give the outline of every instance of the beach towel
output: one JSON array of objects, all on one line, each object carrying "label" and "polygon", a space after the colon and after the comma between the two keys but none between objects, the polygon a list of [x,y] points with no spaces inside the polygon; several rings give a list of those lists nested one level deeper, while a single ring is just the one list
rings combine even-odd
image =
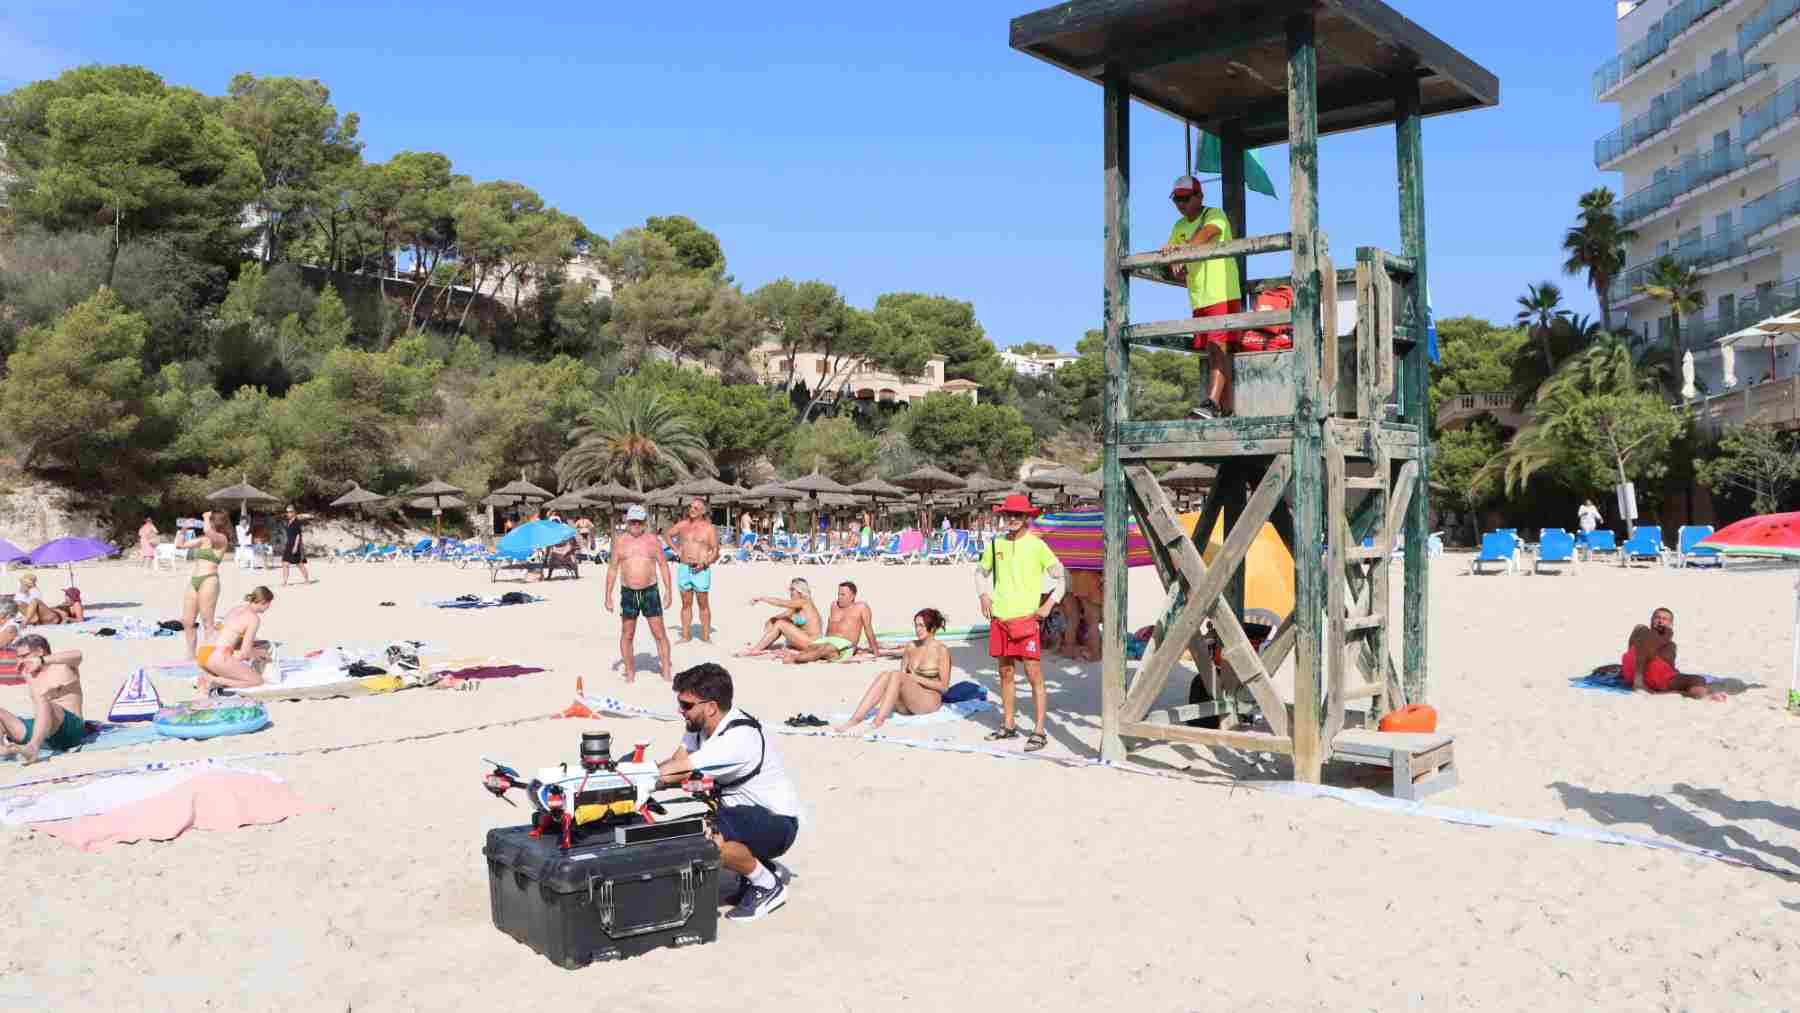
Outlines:
[{"label": "beach towel", "polygon": [[[85,725],[85,736],[79,751],[87,752],[126,747],[166,739],[149,723],[121,724],[111,724],[87,721]],[[40,756],[56,755],[65,751],[47,748],[40,749]],[[18,762],[19,758],[15,755],[0,758],[0,762]]]},{"label": "beach towel", "polygon": [[32,826],[84,851],[92,853],[112,844],[149,840],[168,841],[191,829],[225,830],[276,823],[297,815],[330,811],[330,807],[308,803],[280,780],[261,773],[208,771],[155,794],[102,814]]},{"label": "beach towel", "polygon": [[471,679],[492,679],[509,678],[546,671],[542,668],[516,665],[490,665],[453,670],[442,672],[441,678],[464,680]]},{"label": "beach towel", "polygon": [[207,760],[194,766],[150,773],[135,777],[111,777],[81,785],[36,795],[17,795],[0,800],[0,823],[17,826],[98,815],[161,793],[201,774],[216,771],[260,773],[254,769],[234,767],[222,762]]},{"label": "beach towel", "polygon": [[471,594],[462,595],[454,599],[439,601],[432,601],[427,603],[438,608],[465,609],[480,609],[510,605],[542,602],[547,599],[515,591],[501,596],[486,598]]},{"label": "beach towel", "polygon": [[[950,703],[946,702],[936,711],[922,715],[907,715],[896,713],[890,716],[885,725],[905,727],[950,723],[997,710],[996,705],[984,699]],[[829,722],[835,724],[848,721],[850,717],[848,711],[831,715]]]},{"label": "beach towel", "polygon": [[[1629,694],[1635,691],[1630,684],[1622,680],[1620,663],[1611,663],[1596,667],[1586,675],[1570,679],[1571,686],[1575,688],[1595,690],[1614,693]],[[1692,673],[1681,673],[1697,676],[1709,684],[1716,680],[1714,676]]]}]

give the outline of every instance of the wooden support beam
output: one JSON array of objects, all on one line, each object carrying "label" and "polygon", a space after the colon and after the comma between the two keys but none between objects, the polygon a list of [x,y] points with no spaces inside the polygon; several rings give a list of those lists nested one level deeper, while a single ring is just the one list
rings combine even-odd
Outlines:
[{"label": "wooden support beam", "polygon": [[[1223,129],[1219,131],[1221,151],[1220,207],[1225,213],[1234,237],[1242,237],[1251,235],[1247,221],[1246,148],[1234,130]],[[1240,281],[1249,277],[1247,256],[1240,256],[1234,259],[1237,275]],[[1264,19],[1275,29],[1269,38],[1280,38],[1282,33],[1280,16]],[[1244,306],[1252,306],[1250,289],[1242,288]]]},{"label": "wooden support beam", "polygon": [[1105,368],[1103,392],[1103,431],[1107,436],[1102,456],[1104,525],[1104,567],[1102,623],[1102,721],[1100,749],[1102,759],[1119,763],[1126,755],[1120,731],[1120,712],[1125,696],[1128,573],[1126,555],[1128,510],[1116,432],[1130,417],[1129,348],[1124,334],[1130,320],[1128,275],[1120,262],[1130,249],[1130,96],[1126,71],[1114,67],[1106,72],[1103,88],[1103,132],[1105,191],[1103,214],[1105,229],[1103,257]]},{"label": "wooden support beam", "polygon": [[1325,520],[1326,524],[1324,674],[1328,691],[1325,700],[1323,740],[1328,744],[1343,728],[1346,679],[1346,583],[1342,575],[1346,564],[1346,549],[1354,542],[1345,517],[1346,511],[1344,483],[1345,461],[1331,429],[1326,429],[1323,434],[1325,475]]},{"label": "wooden support beam", "polygon": [[1122,422],[1117,427],[1118,442],[1122,444],[1147,444],[1177,442],[1213,442],[1232,443],[1292,439],[1293,423],[1290,416],[1270,416],[1266,417],[1234,417],[1211,419],[1150,420]]},{"label": "wooden support beam", "polygon": [[1207,458],[1250,457],[1271,457],[1291,452],[1291,438],[1253,441],[1209,441],[1141,444],[1123,444],[1120,451],[1122,459],[1135,461],[1150,460],[1187,460]]},{"label": "wooden support beam", "polygon": [[1338,301],[1335,285],[1327,283],[1327,279],[1335,279],[1336,273],[1332,265],[1327,233],[1319,232],[1316,252],[1321,288],[1319,310],[1321,321],[1322,350],[1320,357],[1320,387],[1321,395],[1316,403],[1317,413],[1323,418],[1336,412],[1338,400],[1337,393],[1340,381],[1340,357],[1337,319]]},{"label": "wooden support beam", "polygon": [[1128,722],[1121,726],[1122,733],[1134,737],[1198,745],[1287,754],[1294,752],[1294,744],[1290,738],[1267,733],[1232,730],[1217,730],[1184,725],[1141,722]]},{"label": "wooden support beam", "polygon": [[1320,494],[1324,483],[1322,433],[1317,407],[1321,340],[1318,311],[1321,289],[1315,244],[1319,226],[1318,195],[1318,89],[1314,15],[1309,12],[1290,17],[1287,23],[1287,98],[1289,151],[1290,233],[1293,237],[1294,325],[1296,405],[1293,420],[1293,458],[1295,475],[1294,530],[1296,545],[1296,610],[1299,614],[1294,684],[1295,709],[1292,729],[1296,780],[1318,783],[1327,745],[1321,740],[1320,617],[1326,603],[1323,575],[1315,554],[1321,539],[1324,509]]},{"label": "wooden support beam", "polygon": [[1138,344],[1160,344],[1155,339],[1174,336],[1180,339],[1174,346],[1177,350],[1192,350],[1192,337],[1201,326],[1208,330],[1230,330],[1263,329],[1288,325],[1292,318],[1290,310],[1264,310],[1206,318],[1203,323],[1191,317],[1131,325],[1127,331],[1127,341]]},{"label": "wooden support beam", "polygon": [[1185,245],[1169,251],[1158,250],[1132,254],[1123,259],[1122,265],[1125,270],[1195,263],[1209,260],[1281,252],[1291,249],[1293,239],[1289,233],[1276,233],[1240,238],[1232,241],[1199,245]]},{"label": "wooden support beam", "polygon": [[[1139,73],[1171,65],[1227,57],[1249,47],[1257,46],[1283,38],[1282,20],[1278,17],[1264,17],[1253,20],[1218,17],[1201,20],[1152,44],[1110,49],[1105,62],[1118,65],[1130,73]],[[1095,74],[1104,68],[1092,67],[1086,69],[1086,74]]]},{"label": "wooden support beam", "polygon": [[[1422,337],[1428,287],[1420,83],[1415,75],[1396,81],[1396,154],[1402,254],[1413,262],[1415,270],[1407,285],[1418,313],[1417,326]],[[1425,549],[1429,534],[1428,495],[1414,495],[1406,517],[1403,601],[1403,672],[1406,700],[1415,703],[1427,702],[1427,649],[1429,633],[1429,567]],[[1406,354],[1401,403],[1403,417],[1418,428],[1416,483],[1420,489],[1429,490],[1428,363],[1424,340],[1419,340]]]},{"label": "wooden support beam", "polygon": [[1121,712],[1127,721],[1140,719],[1148,710],[1162,690],[1181,655],[1223,592],[1226,581],[1242,564],[1254,539],[1292,476],[1291,460],[1281,456],[1271,465],[1245,509],[1242,522],[1228,533],[1220,552],[1200,580],[1193,582],[1182,611],[1171,623],[1163,641],[1146,655],[1128,691]]}]

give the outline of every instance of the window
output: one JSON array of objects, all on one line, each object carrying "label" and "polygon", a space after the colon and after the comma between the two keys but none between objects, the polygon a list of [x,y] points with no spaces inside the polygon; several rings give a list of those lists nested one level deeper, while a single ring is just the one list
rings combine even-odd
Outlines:
[{"label": "window", "polygon": [[1731,321],[1736,315],[1735,294],[1726,294],[1717,299],[1717,316],[1720,321],[1725,322]]},{"label": "window", "polygon": [[1732,229],[1732,214],[1728,211],[1727,213],[1717,216],[1715,220],[1715,230],[1716,234],[1723,235],[1729,234]]},{"label": "window", "polygon": [[1716,133],[1713,138],[1713,146],[1715,150],[1725,149],[1729,147],[1730,143],[1730,132],[1727,130]]}]

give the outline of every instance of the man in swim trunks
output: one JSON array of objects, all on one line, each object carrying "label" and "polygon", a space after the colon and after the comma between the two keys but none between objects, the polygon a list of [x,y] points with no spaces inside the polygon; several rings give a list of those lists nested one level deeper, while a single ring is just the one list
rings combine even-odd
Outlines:
[{"label": "man in swim trunks", "polygon": [[1694,699],[1726,700],[1724,693],[1708,691],[1706,680],[1699,676],[1680,674],[1676,667],[1677,651],[1673,630],[1674,618],[1672,610],[1662,606],[1652,612],[1649,626],[1637,625],[1629,637],[1627,648],[1621,659],[1621,678],[1635,690],[1647,690],[1653,693],[1675,692]]},{"label": "man in swim trunks", "polygon": [[[647,620],[658,648],[661,675],[667,682],[673,679],[671,649],[663,619],[663,597],[670,593],[672,578],[661,540],[646,530],[647,513],[642,505],[632,505],[626,511],[626,531],[612,538],[612,553],[608,564],[603,604],[607,611],[613,611],[613,592],[616,580],[622,582],[619,598],[621,625],[620,653],[627,683],[633,682],[636,676],[634,646],[637,619],[641,616]],[[662,589],[660,596],[657,587],[659,570]]]},{"label": "man in swim trunks", "polygon": [[839,583],[824,635],[816,637],[806,647],[783,653],[782,662],[788,664],[800,664],[817,661],[847,661],[857,651],[856,642],[866,638],[870,655],[880,655],[871,610],[867,604],[857,600],[857,587],[852,581]]},{"label": "man in swim trunks", "polygon": [[48,748],[66,751],[81,746],[85,734],[80,677],[81,651],[52,652],[46,638],[32,633],[17,640],[21,673],[28,677],[34,706],[34,717],[22,718],[0,708],[0,750],[19,755],[24,764],[36,763],[41,749]]},{"label": "man in swim trunks", "polygon": [[689,502],[687,515],[665,532],[669,548],[676,552],[680,561],[676,569],[676,588],[680,592],[682,629],[679,644],[690,641],[691,620],[694,603],[698,599],[701,626],[700,639],[710,644],[711,624],[710,596],[712,569],[720,554],[718,533],[710,519],[703,498],[695,497]]}]

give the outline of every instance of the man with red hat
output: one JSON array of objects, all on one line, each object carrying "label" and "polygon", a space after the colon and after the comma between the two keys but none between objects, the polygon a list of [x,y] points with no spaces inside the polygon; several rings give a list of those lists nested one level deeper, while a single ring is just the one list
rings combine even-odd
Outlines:
[{"label": "man with red hat", "polygon": [[[1243,313],[1241,282],[1235,258],[1223,258],[1171,266],[1171,277],[1186,281],[1193,317],[1200,318]],[[1182,215],[1173,226],[1165,252],[1188,246],[1228,242],[1234,239],[1230,221],[1222,209],[1206,207],[1201,182],[1191,175],[1179,176],[1172,187],[1171,198]],[[1232,415],[1232,352],[1242,346],[1242,330],[1196,332],[1193,348],[1206,350],[1212,373],[1207,398],[1190,413],[1196,418],[1210,418]]]},{"label": "man with red hat", "polygon": [[[1013,739],[1019,735],[1014,718],[1015,668],[1021,660],[1034,697],[1035,730],[1026,738],[1025,751],[1038,751],[1048,743],[1045,734],[1046,696],[1040,662],[1039,624],[1059,603],[1065,592],[1064,570],[1058,558],[1030,528],[1029,519],[1038,513],[1026,495],[1012,494],[993,511],[1002,516],[1005,533],[987,546],[978,565],[977,576],[981,609],[990,622],[989,655],[997,659],[1003,717],[1002,728],[986,737],[990,740]],[[1056,580],[1047,602],[1043,599],[1046,575]]]}]

